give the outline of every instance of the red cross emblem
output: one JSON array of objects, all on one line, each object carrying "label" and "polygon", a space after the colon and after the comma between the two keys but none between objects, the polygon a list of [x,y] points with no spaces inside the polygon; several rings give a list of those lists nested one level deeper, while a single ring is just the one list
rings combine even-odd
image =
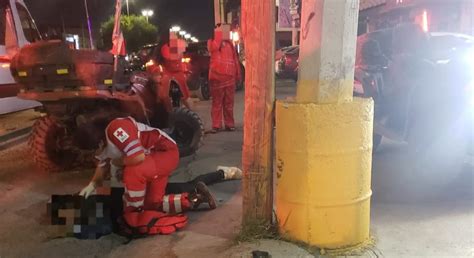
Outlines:
[{"label": "red cross emblem", "polygon": [[129,137],[129,136],[122,128],[118,128],[114,133],[115,138],[116,138],[122,143],[126,141]]}]

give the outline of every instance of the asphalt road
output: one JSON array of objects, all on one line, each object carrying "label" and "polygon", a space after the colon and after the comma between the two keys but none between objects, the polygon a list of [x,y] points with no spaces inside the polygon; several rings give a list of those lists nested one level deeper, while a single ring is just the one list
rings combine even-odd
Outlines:
[{"label": "asphalt road", "polygon": [[[415,155],[408,145],[384,140],[378,151],[373,157],[372,184],[373,193],[372,204],[372,232],[377,241],[377,247],[381,254],[388,256],[474,256],[474,180],[472,167],[465,165],[453,146],[445,143],[433,148],[432,155]],[[0,257],[64,257],[85,252],[90,256],[123,256],[138,248],[137,245],[122,246],[123,239],[116,236],[111,236],[95,241],[77,241],[73,239],[55,239],[55,232],[48,225],[45,205],[51,194],[66,193],[74,193],[87,183],[93,171],[74,171],[51,175],[37,171],[32,163],[26,145],[20,145],[0,153]],[[236,112],[238,131],[230,136],[220,135],[207,138],[205,150],[192,161],[185,161],[182,167],[185,171],[180,178],[184,180],[195,174],[196,170],[204,171],[215,165],[237,165],[240,157],[242,130],[243,93],[237,96]],[[213,188],[224,202],[233,198],[238,190],[239,186],[235,183]],[[277,97],[281,99],[293,95],[295,90],[294,82],[280,80],[277,84]],[[221,230],[220,235],[225,236],[233,233],[230,224],[236,226],[238,222],[228,223],[224,215],[217,217],[223,219],[215,230]],[[208,120],[209,102],[197,104],[198,111]],[[204,230],[206,223],[200,223],[193,227]],[[229,212],[239,215],[238,207]],[[238,205],[240,198],[233,202]]]}]

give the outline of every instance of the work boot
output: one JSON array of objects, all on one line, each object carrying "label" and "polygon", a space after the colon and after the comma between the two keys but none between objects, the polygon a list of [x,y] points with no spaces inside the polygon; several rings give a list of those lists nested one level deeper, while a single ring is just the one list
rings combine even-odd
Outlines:
[{"label": "work boot", "polygon": [[242,179],[242,170],[236,167],[232,167],[218,166],[217,169],[217,171],[223,171],[224,175],[224,180],[237,180]]},{"label": "work boot", "polygon": [[211,193],[206,185],[202,182],[198,182],[196,185],[196,193],[191,196],[191,200],[193,204],[193,209],[197,209],[202,203],[206,203],[208,204],[210,209],[214,209],[217,207],[216,202],[214,197]]}]

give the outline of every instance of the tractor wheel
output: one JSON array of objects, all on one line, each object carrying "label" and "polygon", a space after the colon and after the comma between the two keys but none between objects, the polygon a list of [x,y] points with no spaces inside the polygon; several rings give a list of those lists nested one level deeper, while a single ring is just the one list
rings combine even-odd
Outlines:
[{"label": "tractor wheel", "polygon": [[196,92],[197,97],[202,101],[206,101],[210,99],[210,93],[209,82],[207,78],[202,77],[200,78],[199,79],[199,88]]},{"label": "tractor wheel", "polygon": [[29,140],[30,151],[37,166],[41,169],[48,172],[60,172],[72,168],[79,154],[61,148],[60,144],[60,140],[66,133],[66,129],[60,126],[50,117],[43,117],[38,119],[34,125]]},{"label": "tractor wheel", "polygon": [[179,107],[181,107],[182,101],[182,96],[183,96],[179,86],[177,82],[172,81],[170,85],[170,97],[172,102],[172,106],[176,108]]},{"label": "tractor wheel", "polygon": [[204,133],[204,128],[203,123],[198,114],[188,109],[184,108],[175,108],[170,116],[170,126],[169,130],[167,130],[170,135],[176,142],[179,148],[181,158],[182,157],[190,156],[195,153],[199,148],[202,145]]}]

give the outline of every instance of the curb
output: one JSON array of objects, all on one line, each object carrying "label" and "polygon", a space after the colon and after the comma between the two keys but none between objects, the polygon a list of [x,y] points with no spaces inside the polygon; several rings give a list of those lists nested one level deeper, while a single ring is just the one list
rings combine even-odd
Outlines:
[{"label": "curb", "polygon": [[31,133],[32,127],[26,127],[1,136],[0,137],[0,151],[5,150],[9,148],[24,142],[28,139],[28,138],[30,131]]}]

